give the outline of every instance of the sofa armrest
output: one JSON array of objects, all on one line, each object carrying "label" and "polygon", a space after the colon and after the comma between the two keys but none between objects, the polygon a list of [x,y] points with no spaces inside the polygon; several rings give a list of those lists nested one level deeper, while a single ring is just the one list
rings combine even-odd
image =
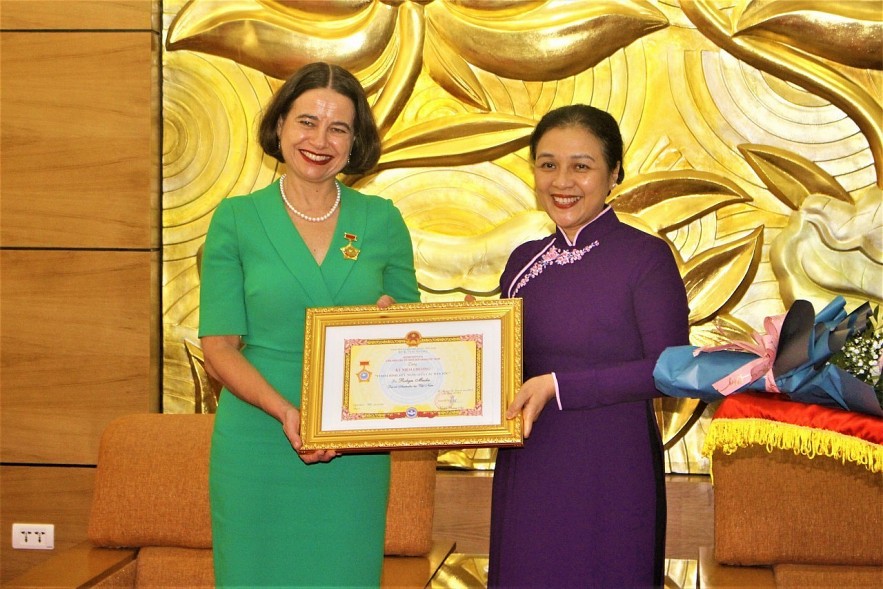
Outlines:
[{"label": "sofa armrest", "polygon": [[51,587],[61,589],[87,587],[99,582],[111,575],[135,559],[138,550],[131,548],[97,548],[88,540],[69,548],[64,550],[5,584],[4,587]]},{"label": "sofa armrest", "polygon": [[699,558],[698,573],[699,581],[698,585],[700,589],[731,588],[752,588],[759,589],[776,587],[775,577],[772,568],[759,566],[737,566],[718,563],[714,557],[713,547],[699,547]]}]

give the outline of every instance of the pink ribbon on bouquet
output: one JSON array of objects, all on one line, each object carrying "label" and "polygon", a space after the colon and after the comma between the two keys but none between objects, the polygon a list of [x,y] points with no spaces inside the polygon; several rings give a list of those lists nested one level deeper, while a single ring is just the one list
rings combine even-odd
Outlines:
[{"label": "pink ribbon on bouquet", "polygon": [[753,332],[752,336],[754,343],[738,341],[716,346],[708,346],[695,349],[693,353],[694,357],[701,353],[719,351],[746,351],[759,357],[751,361],[711,385],[723,396],[728,396],[743,386],[756,380],[763,376],[765,381],[766,392],[779,393],[772,370],[776,355],[781,329],[785,314],[767,317],[764,321],[766,333]]}]

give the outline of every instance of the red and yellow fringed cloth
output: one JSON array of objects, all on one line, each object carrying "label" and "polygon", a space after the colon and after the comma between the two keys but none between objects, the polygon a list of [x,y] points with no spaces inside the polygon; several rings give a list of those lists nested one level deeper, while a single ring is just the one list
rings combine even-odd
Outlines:
[{"label": "red and yellow fringed cloth", "polygon": [[744,392],[727,397],[721,402],[712,419],[702,449],[702,455],[709,459],[717,448],[728,454],[751,445],[765,446],[769,452],[775,448],[792,451],[811,459],[817,456],[825,456],[860,465],[875,473],[883,472],[883,420],[872,416],[783,399],[780,395]]}]

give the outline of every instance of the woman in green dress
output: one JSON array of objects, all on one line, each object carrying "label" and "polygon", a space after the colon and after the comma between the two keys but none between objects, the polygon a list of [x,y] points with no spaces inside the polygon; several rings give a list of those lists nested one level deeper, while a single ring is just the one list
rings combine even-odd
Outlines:
[{"label": "woman in green dress", "polygon": [[389,454],[340,455],[331,449],[300,454],[300,404],[305,308],[419,301],[410,235],[399,211],[386,199],[362,194],[336,181],[338,173],[361,174],[376,166],[381,149],[378,133],[364,90],[353,75],[338,66],[315,62],[300,69],[278,90],[264,112],[258,135],[264,151],[284,164],[287,172],[276,182],[249,195],[226,199],[217,206],[206,238],[201,269],[200,334],[207,371],[224,385],[219,402],[211,449],[210,484],[216,583],[220,587],[375,587],[380,583],[389,479]]}]

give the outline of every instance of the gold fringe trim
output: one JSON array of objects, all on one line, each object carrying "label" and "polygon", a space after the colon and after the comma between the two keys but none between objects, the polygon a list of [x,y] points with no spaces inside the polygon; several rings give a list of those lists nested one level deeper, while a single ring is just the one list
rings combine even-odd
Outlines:
[{"label": "gold fringe trim", "polygon": [[772,420],[753,418],[720,418],[712,420],[706,435],[701,454],[709,460],[709,467],[712,474],[711,459],[714,451],[719,448],[726,454],[732,454],[738,449],[754,445],[765,446],[769,453],[774,449],[791,450],[797,455],[803,455],[810,459],[821,456],[839,459],[843,463],[851,462],[863,466],[873,473],[883,472],[883,446],[855,437],[828,430],[784,423]]}]

